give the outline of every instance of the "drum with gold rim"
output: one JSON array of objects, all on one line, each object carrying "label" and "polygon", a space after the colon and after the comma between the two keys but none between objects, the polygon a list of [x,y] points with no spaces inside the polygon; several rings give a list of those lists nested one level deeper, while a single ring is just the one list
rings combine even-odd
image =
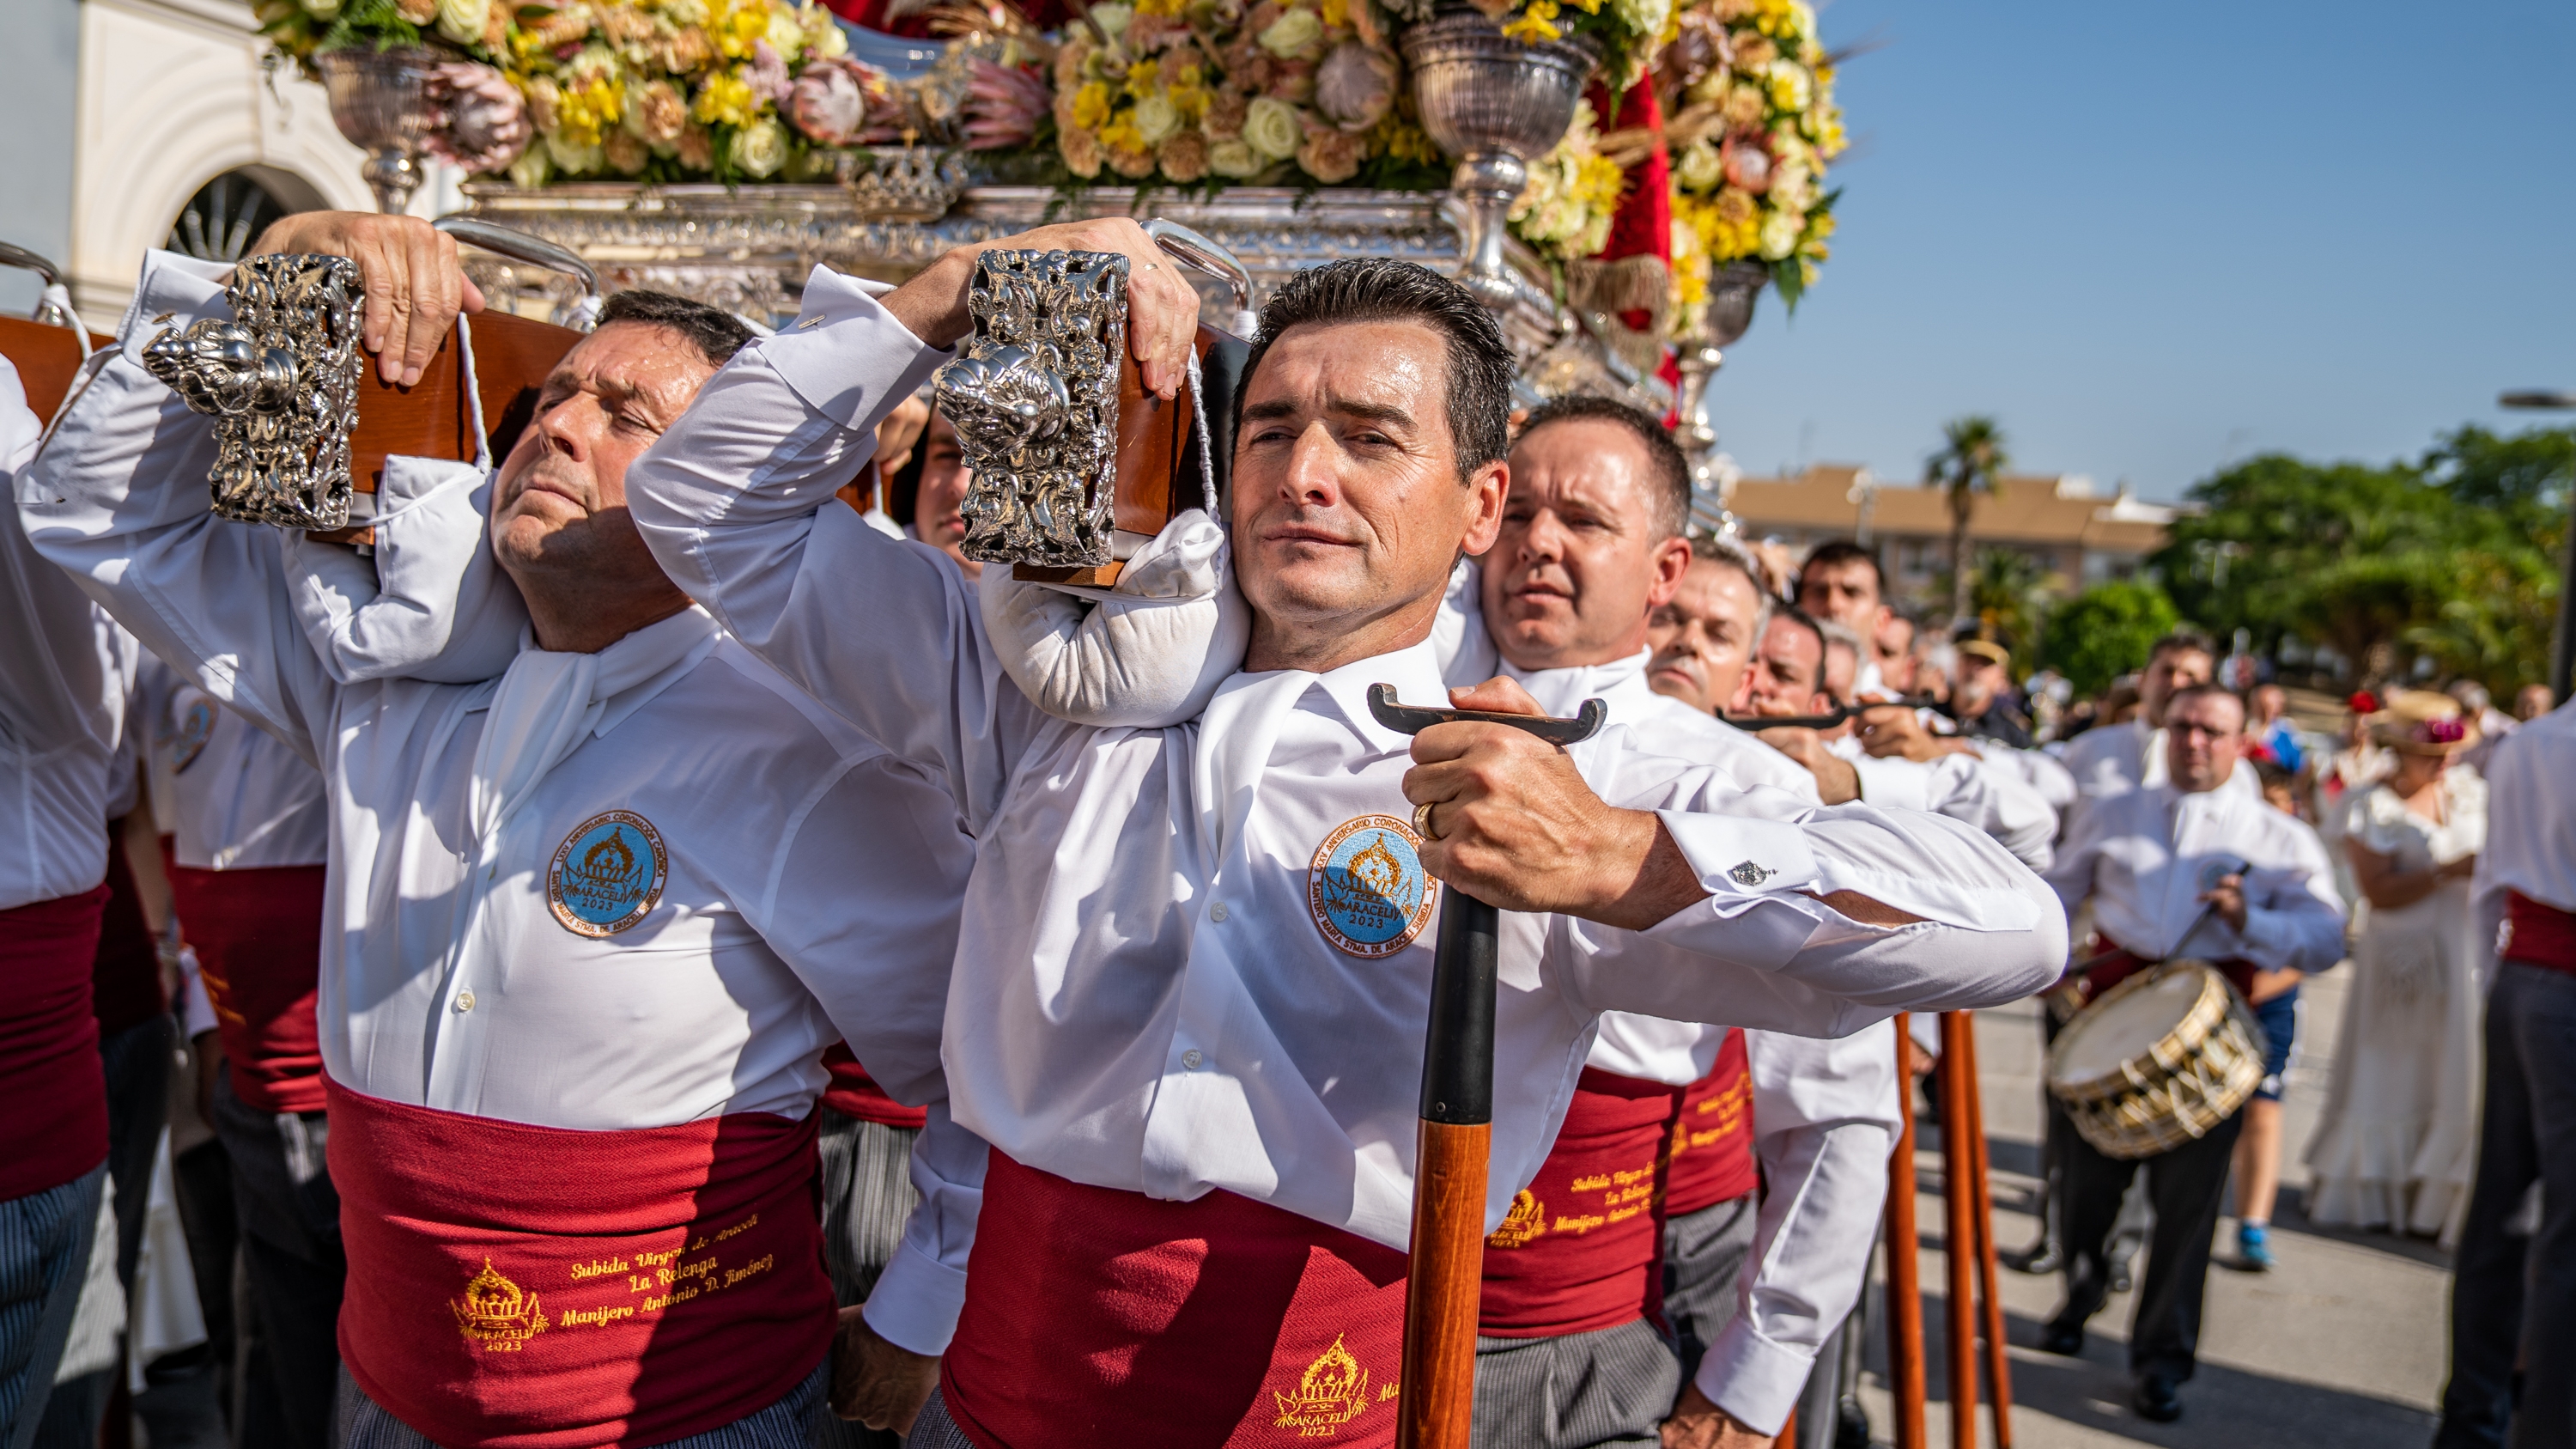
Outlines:
[{"label": "drum with gold rim", "polygon": [[2218,971],[2200,960],[2175,960],[2129,978],[2075,1016],[2059,1034],[2047,1057],[2045,1083],[2088,1143],[2113,1158],[2136,1159],[2163,1153],[2211,1132],[2244,1106],[2264,1077],[2264,1034],[2247,1007]]}]

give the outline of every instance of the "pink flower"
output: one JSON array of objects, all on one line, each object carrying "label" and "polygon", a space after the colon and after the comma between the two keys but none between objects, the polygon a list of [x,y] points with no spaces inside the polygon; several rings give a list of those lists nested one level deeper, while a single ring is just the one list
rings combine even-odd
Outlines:
[{"label": "pink flower", "polygon": [[1766,193],[1772,179],[1773,161],[1766,137],[1759,133],[1738,133],[1727,138],[1721,145],[1721,160],[1725,176],[1731,184],[1754,196]]},{"label": "pink flower", "polygon": [[755,40],[748,82],[756,93],[783,104],[790,94],[792,87],[785,62],[766,39]]},{"label": "pink flower", "polygon": [[966,145],[970,149],[997,149],[1025,144],[1033,138],[1040,119],[1049,113],[1049,94],[1042,80],[1023,70],[1001,66],[978,56],[971,61],[969,90],[963,107]]},{"label": "pink flower", "polygon": [[430,153],[471,173],[488,173],[507,168],[525,149],[534,134],[522,95],[497,68],[476,63],[451,62],[439,66],[426,87],[432,112],[432,127],[425,144]]},{"label": "pink flower", "polygon": [[898,139],[906,121],[900,97],[882,71],[846,56],[813,62],[791,86],[782,108],[800,133],[818,144],[837,147]]}]

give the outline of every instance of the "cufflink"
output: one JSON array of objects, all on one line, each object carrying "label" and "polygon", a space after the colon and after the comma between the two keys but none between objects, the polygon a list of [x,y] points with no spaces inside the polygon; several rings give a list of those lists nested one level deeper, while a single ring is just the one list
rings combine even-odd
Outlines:
[{"label": "cufflink", "polygon": [[1728,878],[1740,886],[1748,889],[1757,888],[1778,872],[1745,860],[1726,872]]}]

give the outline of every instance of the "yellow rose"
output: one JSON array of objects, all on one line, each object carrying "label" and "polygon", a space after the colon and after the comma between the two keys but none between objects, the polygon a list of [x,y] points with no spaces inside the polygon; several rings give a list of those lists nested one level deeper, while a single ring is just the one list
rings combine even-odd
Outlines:
[{"label": "yellow rose", "polygon": [[1085,129],[1096,129],[1107,121],[1111,108],[1108,90],[1105,84],[1096,81],[1084,85],[1074,94],[1071,111],[1073,125]]},{"label": "yellow rose", "polygon": [[544,185],[550,176],[551,168],[547,146],[530,146],[508,167],[507,174],[513,185],[532,189]]},{"label": "yellow rose", "polygon": [[1719,184],[1723,177],[1722,161],[1717,148],[1702,139],[1686,147],[1674,163],[1672,174],[1676,182],[1691,191],[1711,191]]}]

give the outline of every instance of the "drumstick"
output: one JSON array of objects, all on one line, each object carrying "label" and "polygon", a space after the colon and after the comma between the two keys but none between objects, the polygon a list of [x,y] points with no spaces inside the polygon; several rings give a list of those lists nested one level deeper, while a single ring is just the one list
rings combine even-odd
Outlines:
[{"label": "drumstick", "polygon": [[1976,1062],[1976,1045],[1971,1018],[1969,1029],[1960,1033],[1969,1128],[1966,1136],[1972,1157],[1970,1181],[1974,1197],[1974,1219],[1978,1229],[1979,1288],[1984,1310],[1985,1347],[1992,1419],[1997,1449],[2011,1449],[2011,1393],[2003,1310],[1997,1292],[1998,1268],[1994,1235],[1988,1143],[1982,1120],[1982,1094]]},{"label": "drumstick", "polygon": [[1978,1402],[1976,1325],[1972,1266],[1977,1254],[1977,1233],[1973,1215],[1974,1193],[1968,1181],[1974,1172],[1968,1139],[1973,1132],[1964,1077],[1970,1050],[1963,1044],[1968,1028],[1964,1012],[1946,1011],[1939,1014],[1942,1058],[1939,1065],[1948,1295],[1946,1304],[1951,1443],[1963,1449],[1976,1445],[1976,1415]]},{"label": "drumstick", "polygon": [[1900,1131],[1890,1159],[1886,1221],[1889,1360],[1894,1403],[1896,1449],[1926,1449],[1925,1384],[1916,1215],[1915,1134],[1907,1015],[1901,1012],[1894,1017],[1897,1085]]}]

